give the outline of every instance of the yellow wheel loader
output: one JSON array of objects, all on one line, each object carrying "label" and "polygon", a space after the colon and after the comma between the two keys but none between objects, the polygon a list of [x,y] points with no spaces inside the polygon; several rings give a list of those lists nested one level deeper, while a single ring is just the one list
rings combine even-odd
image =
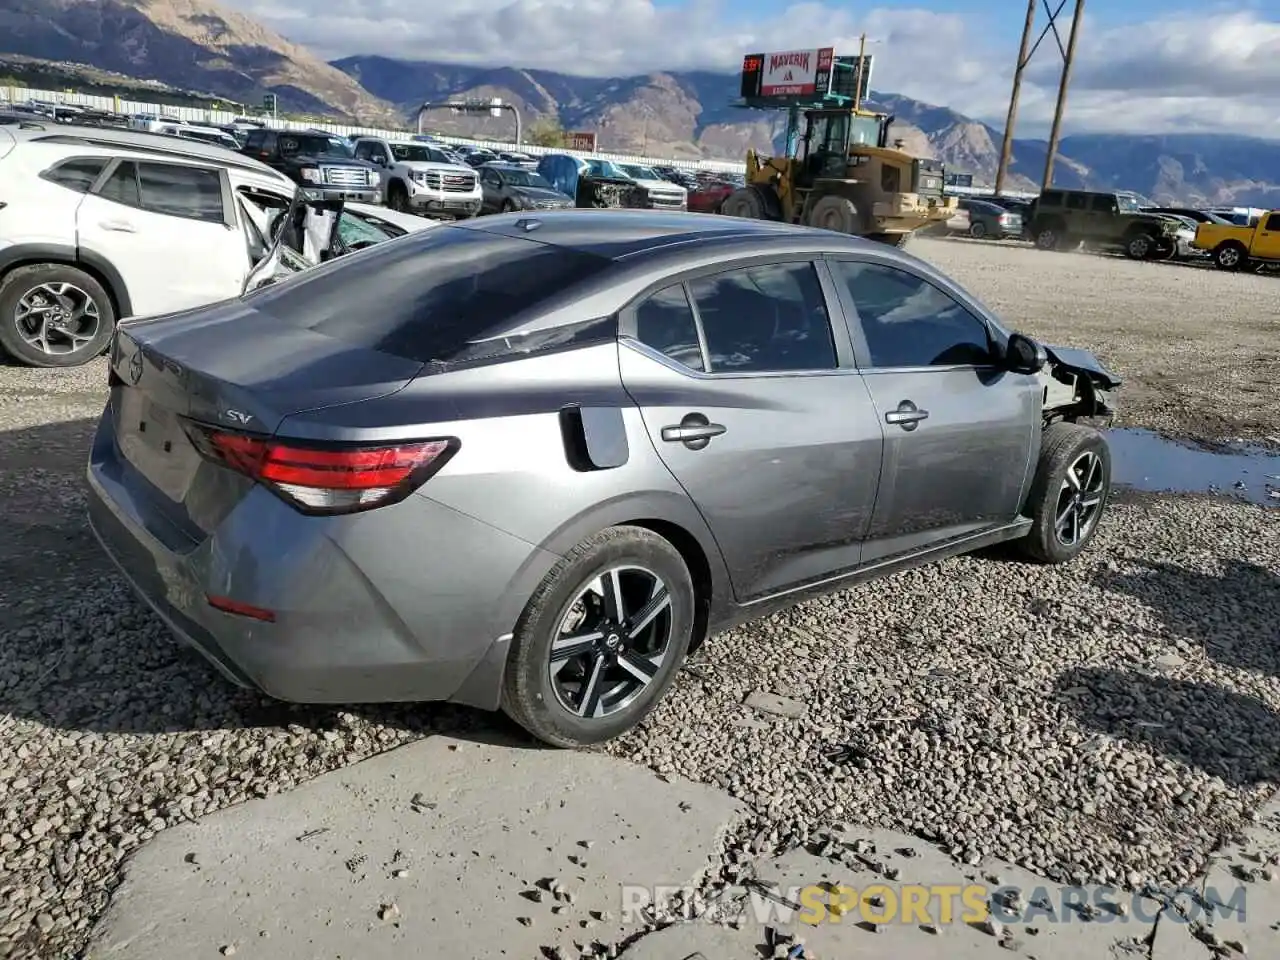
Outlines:
[{"label": "yellow wheel loader", "polygon": [[744,60],[742,108],[788,110],[785,154],[765,157],[749,149],[746,159],[746,184],[724,200],[720,212],[726,215],[803,224],[870,238],[902,246],[914,231],[947,220],[956,213],[958,199],[944,195],[944,168],[940,161],[914,157],[901,149],[901,142],[888,144],[893,116],[860,109],[859,98],[830,93],[831,77],[854,58],[833,58],[829,50],[815,51],[817,82],[772,87],[786,91],[781,94],[761,94],[759,73],[767,62],[783,60],[795,63],[808,51],[785,54],[752,54]]}]

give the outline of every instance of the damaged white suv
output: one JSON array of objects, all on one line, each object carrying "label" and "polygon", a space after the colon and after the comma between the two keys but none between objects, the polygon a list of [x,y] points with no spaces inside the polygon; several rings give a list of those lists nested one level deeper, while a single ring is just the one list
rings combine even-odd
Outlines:
[{"label": "damaged white suv", "polygon": [[[273,216],[289,208],[298,189],[291,180],[254,159],[214,146],[151,133],[56,125],[0,126],[0,351],[31,367],[70,367],[90,361],[106,348],[118,319],[173,312],[240,295],[251,270],[267,256]],[[351,242],[359,246],[408,231],[400,225],[373,221],[373,232]],[[375,207],[384,221],[397,215]],[[351,205],[341,215],[348,220]]]},{"label": "damaged white suv", "polygon": [[381,169],[382,199],[387,206],[397,211],[418,213],[437,218],[464,219],[476,216],[480,212],[484,195],[475,169],[452,162],[439,147],[422,141],[390,140],[379,137],[355,137],[353,144],[356,158],[374,163]]}]

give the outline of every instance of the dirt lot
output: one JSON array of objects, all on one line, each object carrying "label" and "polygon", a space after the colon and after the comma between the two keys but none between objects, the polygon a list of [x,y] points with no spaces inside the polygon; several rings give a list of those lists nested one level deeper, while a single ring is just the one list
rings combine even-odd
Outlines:
[{"label": "dirt lot", "polygon": [[954,239],[918,239],[910,251],[941,267],[984,301],[1014,327],[1048,342],[1091,349],[1125,379],[1117,425],[1140,426],[1209,443],[1243,439],[1280,450],[1280,284],[1275,277],[1229,273],[1196,267],[1138,262],[1084,253],[1047,253],[1021,245]]},{"label": "dirt lot", "polygon": [[[1280,719],[1280,657],[1273,642],[1280,615],[1280,511],[1191,497],[1145,497],[1117,503],[1090,553],[1060,571],[967,557],[819,600],[711,640],[650,723],[609,750],[660,770],[714,783],[750,804],[771,835],[807,834],[833,818],[873,823],[933,838],[963,861],[992,854],[1062,878],[1181,882],[1275,790]],[[286,706],[231,687],[171,640],[102,559],[83,522],[83,467],[89,436],[105,396],[105,363],[74,371],[36,371],[0,366],[0,870],[0,958],[74,956],[133,850],[166,826],[279,790],[425,734],[509,727],[498,717],[446,707],[315,709]],[[951,241],[923,241],[914,249],[954,274],[1018,327],[1052,341],[1095,349],[1130,382],[1120,397],[1125,423],[1213,439],[1280,435],[1272,298],[1280,287],[1270,279]],[[805,716],[793,722],[752,713],[742,700],[761,689],[802,704]]]}]

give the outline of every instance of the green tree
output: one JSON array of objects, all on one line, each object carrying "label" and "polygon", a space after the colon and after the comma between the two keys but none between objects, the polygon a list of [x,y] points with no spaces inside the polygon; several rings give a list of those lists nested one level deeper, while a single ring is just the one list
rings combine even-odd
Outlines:
[{"label": "green tree", "polygon": [[551,148],[564,148],[566,141],[566,132],[557,120],[549,118],[543,118],[533,124],[525,136],[526,141],[533,145]]}]

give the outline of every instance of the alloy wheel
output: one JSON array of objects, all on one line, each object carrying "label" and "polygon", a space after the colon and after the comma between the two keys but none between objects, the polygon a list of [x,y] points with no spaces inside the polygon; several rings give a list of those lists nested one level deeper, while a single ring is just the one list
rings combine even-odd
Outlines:
[{"label": "alloy wheel", "polygon": [[1137,236],[1130,240],[1128,248],[1129,255],[1135,259],[1144,259],[1151,253],[1151,244],[1149,239],[1145,236]]},{"label": "alloy wheel", "polygon": [[642,567],[632,565],[609,567],[579,590],[559,624],[550,648],[548,670],[552,688],[562,708],[582,718],[604,718],[625,709],[642,694],[659,671],[671,645],[671,600],[667,586],[654,572]]},{"label": "alloy wheel", "polygon": [[98,305],[90,295],[78,286],[68,282],[55,281],[38,285],[22,296],[15,307],[14,319],[18,334],[25,342],[49,356],[59,356],[74,353],[95,339],[99,332],[101,320]]},{"label": "alloy wheel", "polygon": [[1218,252],[1218,260],[1221,265],[1228,267],[1234,267],[1238,265],[1240,261],[1239,251],[1233,247],[1226,247]]},{"label": "alloy wheel", "polygon": [[1100,513],[1105,492],[1103,488],[1105,475],[1101,459],[1094,451],[1086,451],[1078,456],[1068,468],[1058,496],[1054,527],[1056,537],[1063,546],[1072,547],[1082,542],[1092,532]]}]

